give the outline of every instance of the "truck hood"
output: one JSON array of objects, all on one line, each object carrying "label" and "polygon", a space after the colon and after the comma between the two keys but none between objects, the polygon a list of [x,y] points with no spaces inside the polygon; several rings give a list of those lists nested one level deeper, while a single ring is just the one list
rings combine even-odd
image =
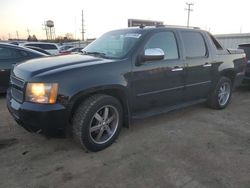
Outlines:
[{"label": "truck hood", "polygon": [[113,61],[113,60],[90,56],[86,55],[75,54],[73,55],[56,56],[50,57],[46,57],[29,60],[23,63],[16,65],[13,71],[14,75],[20,78],[25,79],[28,77],[32,77],[42,73],[45,73],[49,71],[53,71],[57,69],[70,69],[76,66],[88,66],[96,64],[105,63]]}]

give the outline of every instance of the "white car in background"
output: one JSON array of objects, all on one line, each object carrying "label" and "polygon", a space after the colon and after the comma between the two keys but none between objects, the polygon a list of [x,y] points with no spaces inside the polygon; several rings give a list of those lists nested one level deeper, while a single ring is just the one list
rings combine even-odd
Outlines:
[{"label": "white car in background", "polygon": [[38,42],[24,42],[26,43],[19,44],[19,45],[24,47],[29,46],[37,47],[43,49],[48,52],[52,55],[58,55],[59,53],[59,45],[58,45],[54,43]]}]

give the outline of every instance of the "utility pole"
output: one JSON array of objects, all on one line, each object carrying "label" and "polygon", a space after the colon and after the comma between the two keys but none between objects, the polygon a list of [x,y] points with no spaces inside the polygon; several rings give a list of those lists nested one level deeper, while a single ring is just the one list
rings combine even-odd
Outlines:
[{"label": "utility pole", "polygon": [[27,27],[27,30],[26,30],[29,38],[30,34],[30,31]]},{"label": "utility pole", "polygon": [[17,40],[19,40],[19,34],[17,30],[16,33]]},{"label": "utility pole", "polygon": [[76,24],[76,19],[77,19],[75,15],[74,22],[74,38],[76,41],[77,36],[76,38],[77,33]]},{"label": "utility pole", "polygon": [[81,30],[82,36],[82,41],[84,41],[84,32],[85,34],[84,27],[84,18],[83,9],[82,12],[82,26]]},{"label": "utility pole", "polygon": [[8,35],[9,39],[11,39],[11,34],[9,32]]},{"label": "utility pole", "polygon": [[189,26],[190,16],[190,12],[194,10],[190,7],[194,5],[193,3],[186,3],[186,4],[188,8],[184,9],[188,11],[187,25],[188,28]]}]

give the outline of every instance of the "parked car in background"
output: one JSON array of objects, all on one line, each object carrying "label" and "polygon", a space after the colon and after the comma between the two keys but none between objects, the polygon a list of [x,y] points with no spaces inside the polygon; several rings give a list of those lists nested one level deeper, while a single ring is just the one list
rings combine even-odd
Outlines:
[{"label": "parked car in background", "polygon": [[240,44],[239,47],[239,49],[243,49],[246,55],[247,61],[247,65],[244,79],[243,80],[243,84],[250,84],[250,44]]},{"label": "parked car in background", "polygon": [[29,49],[18,46],[5,43],[0,43],[0,93],[5,93],[9,85],[10,73],[13,66],[14,65],[18,63],[20,63],[26,60],[35,58],[42,57],[46,56],[47,55],[30,49]]},{"label": "parked car in background", "polygon": [[72,53],[84,53],[82,52],[83,48],[84,47],[74,47],[67,50],[68,51]]},{"label": "parked car in background", "polygon": [[42,53],[49,55],[52,55],[47,51],[38,47],[30,46],[26,46],[26,48],[28,48]]},{"label": "parked car in background", "polygon": [[65,55],[75,53],[84,53],[82,52],[83,48],[84,47],[71,47],[73,48],[69,48],[69,49],[65,51],[60,53],[60,54]]},{"label": "parked car in background", "polygon": [[63,45],[59,47],[59,53],[62,53],[66,51],[70,48],[75,47],[72,45]]},{"label": "parked car in background", "polygon": [[15,45],[19,45],[25,42],[23,41],[11,41],[7,43]]},{"label": "parked car in background", "polygon": [[19,45],[19,43],[15,41],[13,42],[9,42],[9,44],[15,45]]},{"label": "parked car in background", "polygon": [[233,87],[241,83],[246,66],[244,50],[225,50],[210,33],[196,28],[162,27],[150,27],[119,30],[108,32],[83,49],[84,54],[77,54],[30,60],[15,67],[11,76],[11,84],[7,96],[7,106],[14,119],[25,128],[30,131],[46,132],[52,129],[71,130],[76,141],[84,147],[92,151],[99,151],[111,145],[117,138],[124,124],[128,126],[132,119],[143,118],[200,103],[205,102],[213,109],[223,109],[230,103]]},{"label": "parked car in background", "polygon": [[52,55],[58,55],[59,53],[59,47],[58,45],[54,43],[38,42],[28,42],[20,44],[20,46],[24,46],[24,47],[28,46],[32,46],[40,48],[45,50],[51,54]]}]

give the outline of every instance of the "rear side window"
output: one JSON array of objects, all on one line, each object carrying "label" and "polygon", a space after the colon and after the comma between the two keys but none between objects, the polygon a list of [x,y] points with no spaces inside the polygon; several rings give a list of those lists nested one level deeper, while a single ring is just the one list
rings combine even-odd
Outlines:
[{"label": "rear side window", "polygon": [[186,32],[181,32],[183,41],[186,54],[187,59],[188,58],[204,57],[208,54],[207,53],[205,42],[203,37],[200,32],[196,32],[184,31]]},{"label": "rear side window", "polygon": [[18,50],[6,47],[0,47],[0,60],[16,59],[20,58],[24,57],[23,56]]},{"label": "rear side window", "polygon": [[155,34],[149,39],[144,48],[144,50],[146,49],[155,48],[159,48],[163,50],[165,54],[165,58],[163,59],[169,59],[167,60],[174,59],[178,59],[179,57],[178,53],[178,49],[175,37],[173,32],[160,32]]},{"label": "rear side window", "polygon": [[209,35],[213,43],[217,50],[223,50],[223,48],[217,40],[210,34]]}]

